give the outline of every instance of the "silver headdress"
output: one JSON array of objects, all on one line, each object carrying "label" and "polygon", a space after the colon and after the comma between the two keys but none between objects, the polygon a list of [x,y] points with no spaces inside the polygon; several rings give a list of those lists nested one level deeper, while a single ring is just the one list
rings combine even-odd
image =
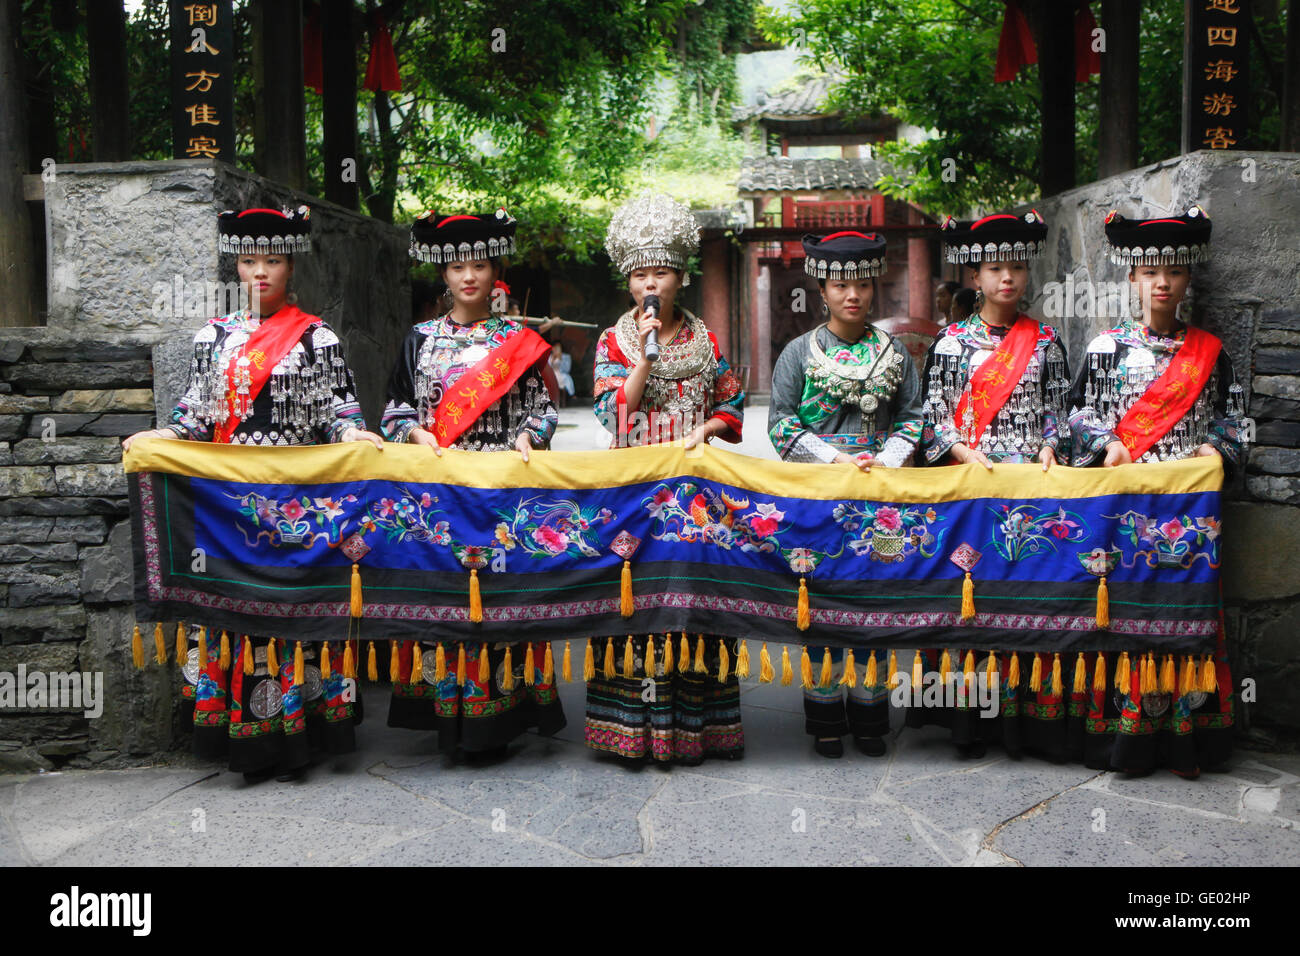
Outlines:
[{"label": "silver headdress", "polygon": [[689,285],[689,274],[685,271],[688,259],[699,250],[699,224],[688,208],[665,195],[647,193],[626,203],[614,212],[606,235],[605,248],[619,271],[626,275],[639,268],[666,266],[683,272],[683,285]]}]

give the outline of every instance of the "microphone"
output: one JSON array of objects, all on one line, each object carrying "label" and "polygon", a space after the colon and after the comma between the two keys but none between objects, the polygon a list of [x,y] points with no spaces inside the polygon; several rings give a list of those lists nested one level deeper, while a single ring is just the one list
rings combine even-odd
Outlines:
[{"label": "microphone", "polygon": [[[657,362],[660,357],[660,350],[657,335],[657,330],[652,329],[649,333],[644,344],[644,355],[649,362]],[[660,303],[659,297],[654,294],[648,294],[643,298],[642,307],[647,316],[659,319]]]}]

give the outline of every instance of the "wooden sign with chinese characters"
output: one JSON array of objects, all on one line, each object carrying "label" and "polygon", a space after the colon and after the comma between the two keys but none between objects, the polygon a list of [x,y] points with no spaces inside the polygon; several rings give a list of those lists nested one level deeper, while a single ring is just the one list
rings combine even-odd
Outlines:
[{"label": "wooden sign with chinese characters", "polygon": [[1182,151],[1186,153],[1200,149],[1245,149],[1249,100],[1249,48],[1251,32],[1250,0],[1187,0],[1185,14],[1185,46]]},{"label": "wooden sign with chinese characters", "polygon": [[204,3],[170,0],[171,94],[173,125],[173,152],[176,159],[219,159],[231,163],[235,162],[233,100],[233,16],[231,0]]}]

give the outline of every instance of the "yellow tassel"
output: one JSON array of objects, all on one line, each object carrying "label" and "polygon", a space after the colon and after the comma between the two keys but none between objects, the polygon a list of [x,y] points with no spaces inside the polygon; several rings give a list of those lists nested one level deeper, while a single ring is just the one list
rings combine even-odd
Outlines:
[{"label": "yellow tassel", "polygon": [[502,681],[502,689],[508,692],[513,691],[515,684],[513,672],[512,651],[511,645],[507,644],[505,651]]},{"label": "yellow tassel", "polygon": [[178,665],[183,665],[187,663],[188,657],[188,647],[187,632],[184,624],[180,622],[177,626],[176,639],[176,661]]},{"label": "yellow tassel", "polygon": [[630,560],[624,559],[621,577],[621,612],[623,617],[631,617],[634,612],[634,598],[632,586],[632,577]]},{"label": "yellow tassel", "polygon": [[750,659],[746,640],[741,640],[738,645],[737,661],[735,671],[737,679],[747,679],[750,675]]},{"label": "yellow tassel", "polygon": [[1061,670],[1061,662],[1059,653],[1055,653],[1053,658],[1052,671],[1052,695],[1056,697],[1061,697],[1063,693],[1063,684]]},{"label": "yellow tassel", "polygon": [[367,671],[367,678],[372,682],[378,681],[377,657],[377,652],[375,643],[372,639],[368,644]]},{"label": "yellow tassel", "polygon": [[447,665],[445,649],[442,642],[437,642],[435,646],[435,682],[441,684],[445,679],[447,675]]},{"label": "yellow tassel", "polygon": [[1144,659],[1144,669],[1141,681],[1141,691],[1143,696],[1158,693],[1158,671],[1153,652],[1149,652]]},{"label": "yellow tassel", "polygon": [[1104,692],[1107,685],[1107,664],[1105,658],[1104,653],[1098,652],[1094,671],[1093,692]]},{"label": "yellow tassel", "polygon": [[852,648],[845,649],[843,664],[843,671],[839,685],[846,685],[851,688],[856,687],[857,679],[855,658]]},{"label": "yellow tassel", "polygon": [[206,627],[201,627],[198,637],[199,656],[198,654],[199,665],[201,669],[206,669],[209,663],[208,645],[207,638],[207,631]]},{"label": "yellow tassel", "polygon": [[1009,688],[1014,689],[1019,687],[1021,675],[1018,653],[1013,652],[1010,661],[1008,669],[1007,683]]},{"label": "yellow tassel", "polygon": [[1165,655],[1160,671],[1160,693],[1165,694],[1173,694],[1176,689],[1176,674],[1174,660],[1172,655]]},{"label": "yellow tassel", "polygon": [[963,680],[969,694],[973,687],[975,666],[973,650],[968,649],[964,662],[963,675]]},{"label": "yellow tassel", "polygon": [[481,687],[487,688],[492,676],[487,645],[484,641],[480,646],[480,650],[478,660],[478,682]]},{"label": "yellow tassel", "polygon": [[767,643],[765,642],[761,645],[760,658],[760,667],[759,682],[764,684],[771,683],[774,679],[775,675]]},{"label": "yellow tassel", "polygon": [[280,675],[280,667],[276,652],[277,640],[273,638],[268,641],[267,652],[267,659],[268,673],[278,678]]},{"label": "yellow tassel", "polygon": [[555,675],[552,642],[548,641],[545,644],[543,670],[543,683],[547,685],[553,685],[555,682]]},{"label": "yellow tassel", "polygon": [[833,664],[830,649],[825,647],[818,683],[818,687],[829,688],[833,674]]},{"label": "yellow tassel", "polygon": [[679,658],[679,671],[684,674],[690,671],[691,664],[690,649],[688,639],[686,633],[682,632],[680,643]]},{"label": "yellow tassel", "polygon": [[132,644],[132,655],[133,665],[138,669],[143,669],[145,665],[144,659],[143,640],[140,628],[138,624],[133,627]]},{"label": "yellow tassel", "polygon": [[1179,692],[1180,696],[1188,693],[1195,688],[1196,680],[1196,671],[1194,661],[1190,655],[1186,655],[1183,660],[1179,677]]},{"label": "yellow tassel", "polygon": [[949,650],[945,648],[942,653],[940,663],[940,675],[941,683],[946,687],[951,670],[951,662]]},{"label": "yellow tassel", "polygon": [[245,635],[241,638],[242,648],[242,654],[243,672],[245,676],[253,676],[255,669],[254,655],[253,653],[252,640],[249,636]]},{"label": "yellow tassel", "polygon": [[705,648],[703,634],[697,635],[697,641],[693,668],[693,672],[703,674],[708,673],[704,658],[705,654]]},{"label": "yellow tassel", "polygon": [[1110,617],[1107,578],[1103,575],[1099,580],[1097,591],[1095,616],[1096,624],[1099,629],[1107,629],[1110,625]]},{"label": "yellow tassel", "polygon": [[463,687],[467,677],[467,651],[464,641],[458,643],[457,670],[457,685]]},{"label": "yellow tassel", "polygon": [[219,668],[223,671],[229,670],[231,663],[231,648],[229,636],[227,631],[223,630],[221,634],[219,656]]},{"label": "yellow tassel", "polygon": [[1033,661],[1031,671],[1029,690],[1036,693],[1041,691],[1042,683],[1042,666],[1040,653],[1034,652]]},{"label": "yellow tassel", "polygon": [[718,679],[719,683],[726,683],[729,672],[730,663],[728,650],[725,645],[725,640],[719,639],[719,666]]},{"label": "yellow tassel", "polygon": [[526,646],[523,680],[525,686],[535,686],[535,654],[532,642],[528,642]]},{"label": "yellow tassel", "polygon": [[962,587],[962,595],[960,617],[961,621],[965,622],[973,619],[975,614],[973,580],[969,571],[966,571]]},{"label": "yellow tassel", "polygon": [[1116,690],[1126,695],[1130,692],[1131,680],[1131,661],[1127,651],[1122,651],[1118,658],[1115,673],[1114,686]]},{"label": "yellow tassel", "polygon": [[876,651],[872,649],[867,665],[863,684],[864,688],[873,688],[879,686],[878,675],[878,666],[876,656]]},{"label": "yellow tassel", "polygon": [[305,672],[304,653],[303,646],[301,641],[297,641],[294,654],[294,686],[302,686],[305,681]]},{"label": "yellow tassel", "polygon": [[349,640],[345,642],[344,651],[343,676],[348,679],[356,679],[356,666],[355,655],[353,649],[353,642]]},{"label": "yellow tassel", "polygon": [[352,566],[350,585],[350,614],[352,618],[362,618],[363,606],[361,580],[358,564],[354,562]]},{"label": "yellow tassel", "polygon": [[389,673],[390,681],[396,685],[400,680],[400,644],[396,641],[390,641],[390,664]]},{"label": "yellow tassel", "polygon": [[652,679],[656,676],[655,652],[653,635],[647,635],[644,663],[644,668],[645,676]]},{"label": "yellow tassel", "polygon": [[923,661],[923,656],[919,649],[914,652],[914,656],[912,670],[912,687],[914,692],[922,687],[924,682]]},{"label": "yellow tassel", "polygon": [[[584,661],[584,681],[589,681],[593,680],[595,675],[594,654],[593,646],[594,642],[594,638],[588,638]],[[566,655],[565,660],[566,680],[571,680],[571,672],[569,669],[569,648],[566,641]]]},{"label": "yellow tassel", "polygon": [[616,676],[614,645],[612,636],[608,637],[605,652],[603,674],[605,680],[613,680]]},{"label": "yellow tassel", "polygon": [[166,664],[167,660],[166,651],[166,640],[161,621],[155,626],[155,655],[156,663],[161,665]]},{"label": "yellow tassel", "polygon": [[886,684],[890,689],[894,689],[898,686],[898,682],[894,676],[898,673],[897,666],[896,652],[891,648],[889,660],[889,671],[886,678]]},{"label": "yellow tassel", "polygon": [[332,672],[329,642],[323,642],[321,650],[320,667],[321,675],[323,679],[328,679],[332,676]]},{"label": "yellow tassel", "polygon": [[798,597],[796,621],[797,627],[801,631],[809,628],[811,622],[810,617],[809,597],[805,577],[801,576],[798,592]]},{"label": "yellow tassel", "polygon": [[1206,655],[1201,670],[1201,676],[1200,689],[1207,694],[1216,694],[1218,689],[1217,680],[1217,669],[1212,655]]},{"label": "yellow tassel", "polygon": [[781,682],[782,686],[788,686],[792,684],[793,680],[793,672],[789,656],[788,647],[783,646],[782,655],[782,673]]},{"label": "yellow tassel", "polygon": [[994,685],[994,680],[995,674],[998,674],[999,670],[995,652],[990,651],[986,669],[986,685],[991,689]]},{"label": "yellow tassel", "polygon": [[670,633],[665,633],[663,659],[663,666],[664,676],[666,677],[672,674],[674,667],[674,644]]},{"label": "yellow tassel", "polygon": [[622,676],[626,679],[632,679],[634,676],[634,652],[632,635],[628,635],[625,642],[623,661],[623,667]]},{"label": "yellow tassel", "polygon": [[410,672],[410,684],[415,685],[423,681],[423,660],[424,654],[419,640],[412,643],[412,662]]},{"label": "yellow tassel", "polygon": [[471,569],[469,588],[469,620],[473,623],[481,623],[483,619],[483,612],[480,588],[477,569]]},{"label": "yellow tassel", "polygon": [[802,647],[801,658],[801,686],[805,689],[812,689],[815,685],[812,670],[811,660],[807,646]]},{"label": "yellow tassel", "polygon": [[[564,653],[562,657],[562,677],[565,682],[570,682],[572,679],[571,654],[571,649],[570,642],[566,640],[565,645]],[[548,643],[547,661],[552,660],[550,646]]]},{"label": "yellow tassel", "polygon": [[1087,693],[1087,666],[1086,659],[1083,653],[1078,653],[1076,660],[1072,692],[1081,695]]}]

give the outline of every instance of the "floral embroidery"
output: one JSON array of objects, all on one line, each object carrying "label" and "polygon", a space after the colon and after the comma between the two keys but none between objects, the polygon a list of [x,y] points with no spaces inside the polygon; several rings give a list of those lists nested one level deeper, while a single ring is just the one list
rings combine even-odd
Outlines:
[{"label": "floral embroidery", "polygon": [[744,513],[751,505],[749,498],[737,500],[708,486],[701,487],[688,481],[679,483],[675,491],[663,482],[642,503],[656,522],[651,536],[658,540],[711,544],[729,550],[735,547],[748,552],[774,552],[779,548],[780,525],[786,515],[771,502],[758,503],[751,511]]},{"label": "floral embroidery", "polygon": [[596,546],[595,525],[610,523],[617,517],[610,509],[602,507],[583,508],[571,499],[541,502],[537,496],[519,501],[513,512],[498,512],[498,516],[504,520],[496,526],[495,537],[498,545],[506,550],[512,550],[517,544],[534,559],[545,559],[563,555],[597,557],[601,552]]},{"label": "floral embroidery", "polygon": [[1133,549],[1132,560],[1124,560],[1124,567],[1132,567],[1140,560],[1144,560],[1148,567],[1189,568],[1199,559],[1203,559],[1212,568],[1218,568],[1218,538],[1221,532],[1220,521],[1212,516],[1193,518],[1186,514],[1166,520],[1142,514],[1131,510],[1120,515],[1104,515],[1119,520],[1120,548],[1126,542]]},{"label": "floral embroidery", "polygon": [[349,524],[348,520],[340,521],[346,510],[343,506],[357,502],[357,496],[349,494],[336,499],[331,497],[293,497],[284,501],[251,492],[242,496],[226,495],[240,503],[239,513],[250,520],[258,530],[251,540],[244,527],[238,527],[247,546],[253,549],[265,537],[272,547],[295,545],[309,549],[315,545],[318,539],[324,539],[331,548],[337,546]]},{"label": "floral embroidery", "polygon": [[933,557],[941,547],[944,531],[934,532],[932,526],[945,519],[932,508],[910,507],[901,508],[864,502],[860,505],[850,502],[842,502],[833,509],[832,518],[847,532],[845,543],[858,557],[865,556],[885,563],[900,562],[918,553],[926,557]]},{"label": "floral embroidery", "polygon": [[1056,550],[1058,541],[1079,543],[1091,535],[1086,523],[1078,513],[1060,508],[1054,512],[1041,511],[1038,507],[1030,504],[1022,504],[1013,508],[1008,505],[988,509],[1001,519],[994,527],[990,543],[1005,560],[1014,561]]}]

